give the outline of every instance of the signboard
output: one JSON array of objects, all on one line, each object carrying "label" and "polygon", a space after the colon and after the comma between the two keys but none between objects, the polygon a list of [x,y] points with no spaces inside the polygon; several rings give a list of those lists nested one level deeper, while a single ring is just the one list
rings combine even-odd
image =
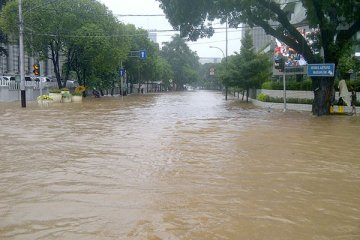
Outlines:
[{"label": "signboard", "polygon": [[[283,74],[287,75],[306,74],[308,69],[306,67],[307,63],[303,56],[294,49],[288,46],[283,42],[275,38],[274,54],[273,61],[273,75],[283,75]],[[320,32],[319,30],[314,28],[310,29],[309,28],[299,27],[297,29],[304,38],[314,54],[319,54],[318,44]]]},{"label": "signboard", "polygon": [[20,81],[21,83],[21,76],[19,75],[15,75],[15,81],[19,83]]},{"label": "signboard", "polygon": [[275,68],[273,66],[273,75],[276,76],[282,76],[284,74],[288,76],[293,75],[305,75],[307,73],[307,69],[306,65],[302,66],[285,66],[283,71]]},{"label": "signboard", "polygon": [[285,75],[293,75],[302,74],[306,74],[306,66],[293,66],[289,67],[285,67],[284,70]]},{"label": "signboard", "polygon": [[139,53],[139,58],[143,60],[145,60],[147,56],[147,54],[145,50],[140,50]]},{"label": "signboard", "polygon": [[329,64],[308,64],[307,69],[307,75],[310,76],[318,76],[333,77],[335,73],[335,64],[331,63],[327,63]]},{"label": "signboard", "polygon": [[120,77],[123,77],[125,74],[126,70],[123,68],[121,68],[119,72]]},{"label": "signboard", "polygon": [[209,69],[210,73],[208,73],[212,76],[216,75],[215,74],[215,69],[214,68],[210,68],[210,71]]}]

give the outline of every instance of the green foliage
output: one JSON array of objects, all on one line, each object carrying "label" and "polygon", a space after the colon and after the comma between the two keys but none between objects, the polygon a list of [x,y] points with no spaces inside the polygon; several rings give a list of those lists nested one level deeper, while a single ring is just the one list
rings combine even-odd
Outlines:
[{"label": "green foliage", "polygon": [[[23,0],[25,29],[25,38],[26,50],[29,55],[38,55],[40,60],[48,59],[52,60],[59,87],[60,88],[66,84],[59,79],[69,79],[70,74],[74,73],[80,84],[85,84],[91,87],[108,88],[114,88],[118,78],[118,71],[122,62],[127,67],[129,75],[133,77],[141,74],[145,79],[152,79],[155,72],[154,68],[157,58],[158,46],[147,38],[148,32],[137,28],[132,25],[124,25],[101,3],[91,0],[68,0],[58,1],[38,0]],[[14,37],[15,41],[18,34],[18,28],[17,1],[11,1],[4,7],[0,20],[1,29]],[[132,58],[128,61],[130,51],[137,50],[145,49],[149,55],[145,62]],[[63,72],[60,72],[60,56],[65,56],[65,64],[62,68]],[[37,11],[26,11],[34,6],[47,6]]]},{"label": "green foliage", "polygon": [[222,68],[221,72],[224,83],[229,86],[233,86],[244,89],[255,88],[259,88],[262,82],[266,80],[270,75],[270,64],[268,59],[266,55],[257,53],[256,54],[252,42],[252,38],[248,30],[241,42],[240,54],[236,53],[235,55],[228,58],[228,62]]},{"label": "green foliage", "polygon": [[37,97],[37,100],[50,100],[50,101],[54,99],[47,95],[41,95]]},{"label": "green foliage", "polygon": [[[117,20],[107,8],[102,4],[96,1],[88,0],[71,0],[53,1],[49,2],[46,0],[23,0],[24,18],[24,22],[26,23],[24,44],[25,42],[27,52],[31,55],[36,53],[41,60],[48,59],[52,60],[59,87],[62,87],[61,76],[59,61],[61,55],[66,56],[68,65],[65,68],[68,72],[75,68],[77,70],[85,64],[82,62],[91,59],[91,63],[87,62],[88,66],[87,70],[91,73],[96,72],[93,68],[97,68],[102,72],[104,68],[113,62],[118,62],[119,58],[112,58],[113,54],[118,54],[119,47],[114,48],[119,42],[113,43],[113,39],[106,37],[106,34],[116,32],[115,29],[118,24]],[[12,1],[4,7],[0,22],[3,29],[16,38],[18,30],[17,23],[18,19],[17,12],[17,1]],[[26,11],[34,6],[47,6],[46,8],[42,8],[38,11]],[[68,74],[65,74],[65,79],[67,79]],[[78,68],[73,67],[76,63]],[[78,77],[83,77],[79,73]],[[99,38],[99,34],[103,36]]]},{"label": "green foliage", "polygon": [[49,91],[49,93],[61,93],[61,90],[58,88],[50,88]]},{"label": "green foliage", "polygon": [[[285,44],[303,56],[308,63],[334,63],[337,65],[342,54],[353,45],[352,39],[360,29],[360,9],[358,6],[358,0],[327,0],[329,1],[311,0],[295,1],[294,4],[301,4],[305,8],[306,16],[304,22],[308,22],[311,28],[315,27],[319,29],[319,49],[323,49],[324,53],[322,58],[319,53],[312,51],[312,46],[298,30],[298,25],[292,23],[288,17],[289,12],[285,11],[284,4],[274,0],[262,0],[252,1],[248,0],[226,1],[204,1],[182,0],[158,0],[171,25],[176,29],[181,31],[182,37],[187,37],[193,40],[200,37],[211,36],[214,32],[211,23],[216,19],[220,19],[224,22],[227,21],[231,27],[237,27],[245,23],[251,27],[258,26],[264,29],[266,33],[271,35]],[[328,107],[331,99],[328,93],[333,86],[334,78],[324,81],[314,78],[314,88],[321,90],[315,96],[316,100],[313,109],[313,113],[317,115],[329,114]],[[229,85],[233,84],[232,79],[224,74],[224,81]],[[241,77],[244,79],[237,78],[236,81],[245,82],[250,78]]]},{"label": "green foliage", "polygon": [[176,86],[177,90],[183,90],[184,84],[191,84],[197,82],[200,78],[198,74],[199,68],[200,70],[199,59],[196,53],[190,50],[184,39],[177,35],[173,37],[172,42],[166,42],[163,47],[161,51],[161,56],[171,65],[174,79]]},{"label": "green foliage", "polygon": [[262,93],[261,93],[257,95],[256,99],[263,102],[269,102],[270,98],[271,97],[266,94]]},{"label": "green foliage", "polygon": [[[350,92],[353,89],[355,89],[355,91],[360,92],[360,79],[358,80],[346,80],[346,84]],[[335,90],[339,90],[338,86],[339,84],[339,80],[338,78],[335,82],[334,87],[335,85]]]},{"label": "green foliage", "polygon": [[172,79],[174,78],[174,74],[172,68],[172,67],[162,56],[158,56],[157,60],[156,58],[155,67],[156,75],[157,79],[162,80],[162,81],[166,88],[168,88],[170,85],[170,79]]},{"label": "green foliage", "polygon": [[[198,86],[206,89],[213,90],[218,90],[222,88],[222,84],[220,76],[221,63],[207,63],[202,65],[201,65],[199,70],[200,80],[198,84]],[[214,75],[210,75],[210,69],[214,69]]]},{"label": "green foliage", "polygon": [[72,96],[71,93],[67,92],[65,92],[61,94],[62,96],[62,97],[66,98],[70,98]]},{"label": "green foliage", "polygon": [[[305,79],[307,80],[300,81],[292,80],[286,81],[286,89],[289,90],[309,91],[312,91],[312,81],[309,79]],[[263,83],[261,87],[262,89],[275,90],[282,90],[283,88],[283,82],[281,81],[277,81],[271,80]]]},{"label": "green foliage", "polygon": [[[5,55],[7,55],[8,54],[6,48],[1,44],[6,44],[7,42],[7,38],[5,34],[1,29],[1,25],[0,28],[0,56]],[[6,3],[8,1],[4,0],[1,0],[0,3],[0,12],[2,8]]]},{"label": "green foliage", "polygon": [[358,61],[360,60],[356,59],[356,57],[352,56],[351,52],[346,52],[340,57],[338,67],[337,65],[337,70],[339,74],[340,78],[347,79],[349,79],[350,75],[349,71],[351,71],[352,69],[353,72],[358,71],[360,70],[358,65]]},{"label": "green foliage", "polygon": [[[264,102],[282,103],[284,102],[283,98],[281,97],[271,97],[263,93],[261,93],[257,96],[257,100]],[[311,104],[313,103],[313,99],[309,99],[295,98],[286,98],[286,102],[288,103],[299,104]]]},{"label": "green foliage", "polygon": [[79,92],[78,92],[74,92],[70,94],[72,94],[72,96],[81,96],[84,94]]}]

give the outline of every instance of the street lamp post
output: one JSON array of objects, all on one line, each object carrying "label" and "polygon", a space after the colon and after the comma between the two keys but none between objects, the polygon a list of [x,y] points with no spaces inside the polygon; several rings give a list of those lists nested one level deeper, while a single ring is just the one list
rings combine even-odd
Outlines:
[{"label": "street lamp post", "polygon": [[223,56],[224,59],[225,57],[225,55],[222,49],[218,47],[214,46],[209,46],[209,48],[215,48],[221,51]]},{"label": "street lamp post", "polygon": [[[222,49],[218,47],[214,46],[209,46],[209,48],[213,48],[217,49],[221,51],[224,59],[225,59],[225,66],[227,69],[227,55],[226,57]],[[225,100],[227,100],[228,96],[227,98],[228,93],[227,95],[228,89],[226,82],[225,85]]]}]

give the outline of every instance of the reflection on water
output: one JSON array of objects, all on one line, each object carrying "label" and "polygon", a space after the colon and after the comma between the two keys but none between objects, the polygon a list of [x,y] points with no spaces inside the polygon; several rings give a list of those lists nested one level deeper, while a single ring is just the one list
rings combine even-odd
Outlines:
[{"label": "reflection on water", "polygon": [[211,92],[191,92],[136,96],[93,99],[86,99],[83,103],[57,104],[42,108],[30,102],[25,110],[18,103],[0,104],[0,239],[172,239],[312,239],[317,240],[334,239],[345,240],[360,239],[360,117],[341,116],[313,117],[310,113],[269,111],[236,101],[224,101],[222,94]]}]

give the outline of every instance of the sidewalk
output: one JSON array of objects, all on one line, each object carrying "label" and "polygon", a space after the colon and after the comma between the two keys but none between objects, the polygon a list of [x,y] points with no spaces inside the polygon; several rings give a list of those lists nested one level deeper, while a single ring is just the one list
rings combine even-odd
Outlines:
[{"label": "sidewalk", "polygon": [[[254,104],[254,105],[262,108],[273,109],[278,109],[283,110],[284,108],[284,103],[279,103],[265,102],[259,101],[255,99],[250,99],[248,100]],[[310,104],[298,104],[286,103],[286,109],[289,110],[302,111],[306,111],[311,112],[312,110],[312,105]],[[344,109],[344,113],[347,114],[351,114],[351,107],[345,106]],[[357,115],[360,115],[360,107],[356,107],[356,111]],[[335,106],[335,111],[337,111],[337,106]]]},{"label": "sidewalk", "polygon": [[[250,99],[251,102],[256,106],[264,108],[273,109],[278,109],[283,110],[284,108],[284,103],[280,103],[266,102],[259,101],[255,99]],[[310,104],[298,104],[286,103],[286,109],[288,110],[307,111],[311,112],[312,110],[312,105]]]}]

